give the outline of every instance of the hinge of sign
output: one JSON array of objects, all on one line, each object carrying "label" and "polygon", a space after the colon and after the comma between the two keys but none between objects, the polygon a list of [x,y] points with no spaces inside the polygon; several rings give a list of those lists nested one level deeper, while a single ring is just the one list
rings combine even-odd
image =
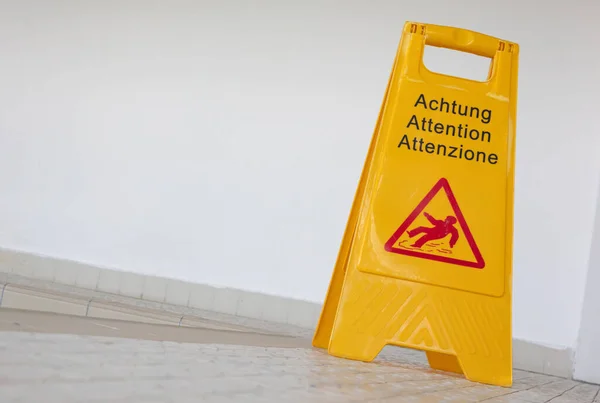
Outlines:
[{"label": "hinge of sign", "polygon": [[418,33],[422,35],[425,35],[425,26],[421,24],[416,24],[412,23],[410,29],[410,33]]},{"label": "hinge of sign", "polygon": [[514,49],[514,45],[511,43],[510,43],[503,41],[499,41],[498,51],[504,52],[513,53]]}]

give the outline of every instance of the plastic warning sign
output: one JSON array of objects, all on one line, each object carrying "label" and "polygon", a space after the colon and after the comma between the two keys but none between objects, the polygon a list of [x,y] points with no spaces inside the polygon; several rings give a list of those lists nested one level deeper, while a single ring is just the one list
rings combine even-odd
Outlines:
[{"label": "plastic warning sign", "polygon": [[[512,336],[511,332],[513,195],[518,63],[519,45],[476,32],[450,27],[408,22],[405,26],[379,116],[367,155],[313,343],[335,356],[371,362],[387,344],[425,350],[431,367],[462,373],[470,380],[499,385],[510,385],[512,381]],[[423,64],[424,46],[435,46],[473,53],[490,59],[489,75],[486,81],[474,81],[430,71]]]}]

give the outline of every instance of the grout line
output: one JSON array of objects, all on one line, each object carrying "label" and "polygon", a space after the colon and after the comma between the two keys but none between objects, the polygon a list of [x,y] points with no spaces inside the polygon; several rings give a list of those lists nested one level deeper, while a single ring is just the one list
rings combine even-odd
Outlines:
[{"label": "grout line", "polygon": [[85,316],[88,317],[89,309],[93,299],[94,298],[90,298],[88,302],[86,307],[86,311]]},{"label": "grout line", "polygon": [[505,397],[517,393],[525,391],[528,391],[535,388],[540,387],[551,384],[556,382],[558,381],[551,381],[540,384],[538,384],[522,389],[516,389],[504,394],[488,397],[484,399],[478,401],[481,402],[488,401],[493,399]]},{"label": "grout line", "polygon": [[2,290],[0,293],[0,308],[2,305],[3,297],[5,289],[8,284],[9,283],[7,283],[3,285]]},{"label": "grout line", "polygon": [[580,384],[575,384],[575,385],[568,389],[563,391],[563,392],[558,395],[553,397],[548,400],[547,400],[543,403],[547,403],[551,402],[556,399],[559,398],[579,385]]}]

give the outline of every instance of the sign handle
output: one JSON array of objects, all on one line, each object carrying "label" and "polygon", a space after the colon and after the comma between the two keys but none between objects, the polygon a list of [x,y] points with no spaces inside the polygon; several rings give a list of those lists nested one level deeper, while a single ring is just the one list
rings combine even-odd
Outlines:
[{"label": "sign handle", "polygon": [[500,47],[500,39],[480,33],[468,30],[445,26],[427,24],[424,26],[425,44],[427,45],[465,52],[489,58],[493,58]]},{"label": "sign handle", "polygon": [[[483,91],[507,98],[510,94],[511,84],[510,80],[513,62],[518,56],[518,45],[495,37],[472,31],[448,26],[408,22],[404,25],[401,50],[405,65],[402,71],[403,75],[418,77],[429,83],[445,82],[448,78],[439,79],[440,74],[427,70],[423,64],[423,55],[425,46],[427,45],[465,52],[490,58],[491,60],[487,81],[474,83]],[[468,80],[453,77],[457,86],[463,86]],[[471,87],[472,92],[476,87]]]}]

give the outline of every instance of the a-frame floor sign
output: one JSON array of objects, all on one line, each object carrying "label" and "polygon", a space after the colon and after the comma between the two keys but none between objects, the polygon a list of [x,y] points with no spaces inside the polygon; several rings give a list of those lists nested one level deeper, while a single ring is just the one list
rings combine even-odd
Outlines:
[{"label": "a-frame floor sign", "polygon": [[[430,366],[436,369],[462,373],[472,381],[505,386],[512,385],[512,249],[514,168],[519,48],[517,44],[463,29],[409,22],[405,26],[345,231],[313,343],[315,347],[326,348],[332,356],[371,362],[386,344],[425,350]],[[422,57],[426,45],[473,53],[491,59],[488,79],[481,82],[434,73],[424,67]]]}]

